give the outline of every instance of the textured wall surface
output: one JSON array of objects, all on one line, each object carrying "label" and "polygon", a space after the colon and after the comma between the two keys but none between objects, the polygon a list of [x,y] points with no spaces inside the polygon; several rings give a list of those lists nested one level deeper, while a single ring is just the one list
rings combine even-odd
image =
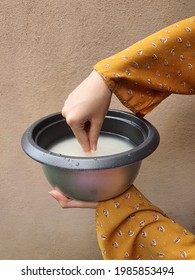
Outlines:
[{"label": "textured wall surface", "polygon": [[[102,259],[96,240],[95,225],[95,212],[87,209],[79,210],[75,209],[63,210],[48,194],[50,187],[44,176],[40,165],[32,160],[23,153],[20,144],[21,137],[25,129],[34,121],[48,114],[61,110],[64,101],[67,96],[90,72],[94,63],[123,49],[137,41],[172,23],[193,15],[195,8],[195,2],[188,0],[135,0],[98,0],[94,1],[82,0],[65,1],[61,0],[0,0],[0,119],[1,143],[0,178],[1,182],[0,193],[0,259]],[[157,151],[144,161],[139,175],[136,181],[136,185],[151,201],[159,206],[174,219],[195,233],[195,216],[194,197],[195,177],[194,173],[195,165],[195,96],[171,96],[146,117],[151,122],[157,127],[161,136],[161,142]],[[111,108],[125,109],[114,96],[111,104]]]}]

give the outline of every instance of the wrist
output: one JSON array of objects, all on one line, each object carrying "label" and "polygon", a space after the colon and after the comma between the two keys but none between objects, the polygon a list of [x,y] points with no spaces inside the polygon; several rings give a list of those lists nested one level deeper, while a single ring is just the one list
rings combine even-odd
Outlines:
[{"label": "wrist", "polygon": [[100,90],[106,94],[110,97],[111,97],[112,93],[111,91],[105,82],[100,74],[95,70],[93,70],[90,75],[94,80],[96,83],[99,89]]}]

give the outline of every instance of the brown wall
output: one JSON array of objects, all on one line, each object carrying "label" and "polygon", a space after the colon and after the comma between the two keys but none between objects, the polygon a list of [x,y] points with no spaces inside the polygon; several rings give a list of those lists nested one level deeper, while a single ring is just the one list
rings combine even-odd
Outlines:
[{"label": "brown wall", "polygon": [[[58,205],[48,194],[50,188],[42,172],[40,165],[32,160],[24,154],[20,146],[20,139],[25,129],[33,122],[41,117],[53,112],[60,111],[66,97],[90,72],[94,63],[121,50],[152,33],[172,23],[193,15],[195,4],[192,0],[163,0],[152,1],[141,0],[133,1],[103,0],[89,1],[75,0],[71,1],[55,0],[0,0],[0,96],[1,116],[0,129],[1,133],[0,190],[0,259],[101,259],[96,239],[95,226],[95,212],[91,210],[63,210]],[[195,231],[194,183],[195,179],[194,171],[195,167],[195,96],[171,96],[146,117],[159,129],[161,137],[161,143],[156,152],[144,161],[139,175],[136,181],[137,187],[168,214],[191,230]],[[110,107],[121,109],[125,109],[114,96]]]}]

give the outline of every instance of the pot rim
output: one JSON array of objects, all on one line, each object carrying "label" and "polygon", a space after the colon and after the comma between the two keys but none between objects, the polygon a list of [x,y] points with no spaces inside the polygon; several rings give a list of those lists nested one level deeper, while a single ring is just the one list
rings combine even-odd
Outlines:
[{"label": "pot rim", "polygon": [[[75,170],[94,170],[111,169],[135,163],[142,160],[148,156],[155,151],[159,144],[160,140],[159,134],[157,130],[150,122],[143,118],[122,110],[109,109],[106,118],[112,118],[119,119],[123,121],[131,123],[135,126],[139,126],[143,132],[145,131],[145,137],[144,142],[132,149],[128,150],[124,152],[111,155],[94,157],[83,157],[67,156],[51,152],[44,149],[37,144],[33,138],[34,138],[35,131],[41,123],[56,117],[57,121],[50,123],[50,125],[61,121],[65,121],[60,112],[54,113],[46,116],[38,120],[31,125],[27,128],[22,137],[21,141],[21,145],[25,153],[30,157],[36,161],[42,164],[64,169]],[[133,120],[124,119],[122,116],[132,118]],[[145,127],[143,131],[143,128],[138,123]]]}]

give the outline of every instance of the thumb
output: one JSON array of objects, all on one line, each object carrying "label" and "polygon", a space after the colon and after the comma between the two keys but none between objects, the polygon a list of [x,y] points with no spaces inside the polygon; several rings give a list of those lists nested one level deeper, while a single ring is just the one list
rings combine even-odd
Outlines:
[{"label": "thumb", "polygon": [[92,151],[96,151],[97,149],[97,145],[98,139],[100,132],[102,124],[102,122],[98,122],[92,121],[90,127],[90,129],[88,135],[89,140],[90,148]]}]

